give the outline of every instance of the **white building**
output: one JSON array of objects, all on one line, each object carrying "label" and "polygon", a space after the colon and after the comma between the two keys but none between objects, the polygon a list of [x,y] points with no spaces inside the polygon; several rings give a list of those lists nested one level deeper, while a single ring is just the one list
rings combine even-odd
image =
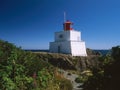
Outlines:
[{"label": "white building", "polygon": [[81,40],[81,32],[75,30],[71,28],[72,23],[70,21],[66,21],[63,25],[64,27],[64,31],[56,32],[55,33],[55,40],[54,42],[50,42],[50,50],[49,48],[50,52],[55,53],[72,54],[70,55],[75,56],[87,56],[85,42]]}]

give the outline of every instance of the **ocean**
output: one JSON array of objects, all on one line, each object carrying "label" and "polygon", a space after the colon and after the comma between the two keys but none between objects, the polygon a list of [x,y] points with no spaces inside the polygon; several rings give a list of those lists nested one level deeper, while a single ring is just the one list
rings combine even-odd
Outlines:
[{"label": "ocean", "polygon": [[[38,52],[49,52],[49,50],[47,49],[41,50],[43,49],[25,49],[25,51]],[[92,49],[94,50],[92,51],[99,52],[103,55],[105,55],[110,52],[110,49],[105,50],[107,49],[103,50],[95,49],[97,50]]]},{"label": "ocean", "polygon": [[49,52],[49,50],[47,49],[41,50],[43,49],[25,49],[25,51],[38,52]]},{"label": "ocean", "polygon": [[109,53],[111,53],[109,52],[112,50],[108,49],[103,50],[105,49],[101,50],[97,49],[92,51],[99,52],[103,55],[105,55]]}]

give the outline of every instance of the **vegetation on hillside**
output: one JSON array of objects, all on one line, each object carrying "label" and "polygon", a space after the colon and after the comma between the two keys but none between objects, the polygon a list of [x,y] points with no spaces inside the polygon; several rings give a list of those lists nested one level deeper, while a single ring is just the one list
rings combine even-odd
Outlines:
[{"label": "vegetation on hillside", "polygon": [[[58,73],[60,69],[77,71],[77,73],[81,75],[79,77],[74,80],[77,82],[84,82],[84,90],[120,90],[119,81],[120,83],[120,77],[119,79],[120,73],[120,46],[113,47],[111,50],[111,53],[108,54],[103,56],[99,53],[95,53],[88,49],[88,53],[89,53],[88,57],[72,57],[69,55],[55,54],[45,53],[47,54],[41,53],[37,53],[27,52],[6,41],[0,40],[0,90],[72,90],[72,86],[71,82],[63,77],[61,73]],[[78,71],[80,72],[82,73],[78,73]]]},{"label": "vegetation on hillside", "polygon": [[117,47],[113,47],[111,51],[111,54],[109,54],[105,56],[100,57],[99,60],[101,63],[100,62],[100,67],[96,68],[97,67],[91,68],[91,70],[93,74],[93,75],[89,77],[87,81],[85,82],[83,86],[84,88],[84,90],[120,90],[120,84],[119,86],[120,79],[119,75],[120,77],[120,46],[115,46]]},{"label": "vegetation on hillside", "polygon": [[12,44],[7,42],[7,41],[0,40],[0,90],[72,90],[72,86],[70,82],[71,81],[69,81],[62,77],[58,74],[57,73],[56,68],[46,61],[39,57],[35,54],[31,52],[27,52],[22,50],[21,48],[17,48],[16,46]]}]

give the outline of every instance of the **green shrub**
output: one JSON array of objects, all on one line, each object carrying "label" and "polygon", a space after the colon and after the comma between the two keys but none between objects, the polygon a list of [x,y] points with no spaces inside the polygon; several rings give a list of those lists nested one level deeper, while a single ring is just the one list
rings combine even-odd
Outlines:
[{"label": "green shrub", "polygon": [[60,90],[73,90],[73,87],[70,81],[66,79],[61,79],[60,82]]},{"label": "green shrub", "polygon": [[[0,40],[0,90],[31,90],[37,88],[32,84],[34,84],[34,80],[33,75],[34,72],[38,73],[38,75],[36,79],[36,81],[39,81],[40,76],[41,77],[43,82],[41,86],[39,86],[40,88],[45,87],[47,87],[48,84],[50,79],[53,79],[53,73],[50,72],[53,72],[51,68],[52,68],[51,65],[42,60],[40,60],[38,56],[37,56],[31,52],[26,52],[12,44],[2,40]],[[42,83],[40,82],[36,83],[39,85]],[[45,70],[45,72],[43,71]],[[44,67],[44,70],[43,69]]]},{"label": "green shrub", "polygon": [[75,80],[76,83],[81,83],[82,82],[80,77],[77,77]]}]

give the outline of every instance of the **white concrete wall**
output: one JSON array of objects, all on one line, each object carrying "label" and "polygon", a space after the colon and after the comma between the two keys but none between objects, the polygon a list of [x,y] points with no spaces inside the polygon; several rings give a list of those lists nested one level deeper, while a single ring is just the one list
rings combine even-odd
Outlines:
[{"label": "white concrete wall", "polygon": [[[50,42],[50,52],[54,53],[58,53],[71,54],[73,56],[87,56],[85,42],[81,42],[69,41],[63,41],[61,42]],[[59,53],[58,48],[60,45],[60,51]]]},{"label": "white concrete wall", "polygon": [[[69,41],[70,39],[70,32],[68,31],[62,31],[60,32],[55,32],[55,41]],[[60,38],[60,36],[61,35],[64,37]]]},{"label": "white concrete wall", "polygon": [[81,41],[81,32],[73,30],[71,30],[70,33],[70,40],[73,41]]},{"label": "white concrete wall", "polygon": [[87,56],[86,49],[85,42],[73,42],[75,41],[71,42],[71,52],[72,56]]},{"label": "white concrete wall", "polygon": [[[54,53],[58,53],[71,54],[71,49],[70,42],[68,41],[62,41],[60,42],[50,42],[50,52]],[[59,53],[58,48],[60,45],[60,51]]]},{"label": "white concrete wall", "polygon": [[[55,41],[81,41],[81,32],[73,30],[69,31],[67,31],[55,32]],[[59,36],[62,35],[62,37]]]}]

